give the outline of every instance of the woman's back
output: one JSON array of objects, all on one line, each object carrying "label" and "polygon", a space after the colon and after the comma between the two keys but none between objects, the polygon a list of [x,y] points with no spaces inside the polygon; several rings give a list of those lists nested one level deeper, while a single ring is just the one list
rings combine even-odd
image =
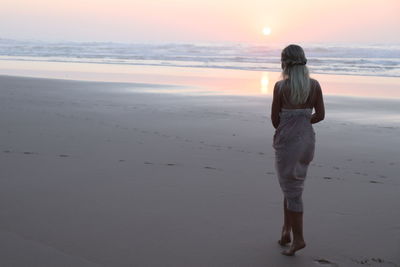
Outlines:
[{"label": "woman's back", "polygon": [[310,89],[309,94],[307,99],[304,103],[298,104],[294,104],[291,100],[291,90],[289,81],[287,79],[279,81],[275,84],[273,96],[273,101],[271,109],[271,119],[273,124],[276,129],[280,122],[279,113],[284,109],[315,109],[315,113],[312,116],[310,121],[312,124],[320,121],[324,119],[325,113],[323,97],[322,91],[319,83],[317,80],[310,78]]},{"label": "woman's back", "polygon": [[288,81],[289,80],[283,80],[279,81],[279,85],[277,85],[281,88],[279,90],[281,102],[281,108],[288,109],[298,109],[313,108],[316,106],[318,97],[321,93],[321,88],[317,80],[310,78],[310,91],[307,99],[305,103],[299,104],[293,104],[291,100],[291,92],[290,85]]}]

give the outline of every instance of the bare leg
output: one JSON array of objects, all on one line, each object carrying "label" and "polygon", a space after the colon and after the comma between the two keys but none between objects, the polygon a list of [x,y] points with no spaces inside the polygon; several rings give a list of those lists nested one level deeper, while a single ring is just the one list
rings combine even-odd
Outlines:
[{"label": "bare leg", "polygon": [[284,246],[292,241],[290,235],[292,228],[290,223],[289,216],[287,208],[287,202],[285,197],[284,199],[284,204],[283,202],[284,210],[284,224],[282,228],[281,239],[277,242],[282,246]]},{"label": "bare leg", "polygon": [[306,246],[303,235],[303,212],[296,212],[288,210],[289,219],[292,227],[293,237],[293,242],[290,247],[290,248],[282,252],[283,255],[290,256],[294,256],[295,252],[305,247]]}]

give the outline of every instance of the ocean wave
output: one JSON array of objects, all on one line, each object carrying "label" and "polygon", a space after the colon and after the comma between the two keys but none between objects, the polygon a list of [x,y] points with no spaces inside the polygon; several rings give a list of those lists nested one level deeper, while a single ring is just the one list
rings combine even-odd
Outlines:
[{"label": "ocean wave", "polygon": [[[0,59],[17,60],[25,60],[94,63],[103,64],[146,65],[188,67],[237,69],[263,71],[280,71],[280,55],[282,47],[274,45],[226,44],[177,44],[173,43],[161,44],[154,44],[99,42],[59,42],[25,41],[6,39],[0,39]],[[371,45],[339,44],[309,44],[303,46],[308,58],[307,64],[314,73],[345,74],[358,75],[389,76],[400,77],[400,45],[393,44],[389,45],[375,44]]]}]

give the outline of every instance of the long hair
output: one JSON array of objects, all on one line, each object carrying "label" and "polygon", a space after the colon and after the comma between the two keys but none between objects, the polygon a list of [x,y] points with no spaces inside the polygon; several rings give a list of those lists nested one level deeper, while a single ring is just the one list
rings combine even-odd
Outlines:
[{"label": "long hair", "polygon": [[290,96],[292,104],[302,104],[306,102],[310,92],[310,82],[309,71],[306,65],[307,61],[304,51],[301,47],[297,45],[291,44],[284,49],[281,54],[282,74],[283,79],[287,79],[289,82],[291,92]]}]

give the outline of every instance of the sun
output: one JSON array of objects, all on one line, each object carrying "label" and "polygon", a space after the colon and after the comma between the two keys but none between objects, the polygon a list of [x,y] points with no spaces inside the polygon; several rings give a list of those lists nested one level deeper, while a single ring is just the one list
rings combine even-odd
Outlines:
[{"label": "sun", "polygon": [[262,33],[263,31],[263,34],[267,36],[271,34],[271,28],[269,27],[264,27]]}]

